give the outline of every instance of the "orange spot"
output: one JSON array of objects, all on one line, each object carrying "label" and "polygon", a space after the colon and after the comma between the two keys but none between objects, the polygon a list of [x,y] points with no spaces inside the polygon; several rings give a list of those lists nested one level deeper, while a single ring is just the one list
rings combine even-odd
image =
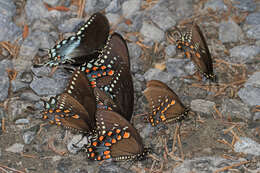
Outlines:
[{"label": "orange spot", "polygon": [[160,117],[162,121],[165,121],[166,120],[165,116],[161,115]]},{"label": "orange spot", "polygon": [[171,105],[174,105],[176,103],[175,100],[172,100]]},{"label": "orange spot", "polygon": [[55,118],[55,121],[57,122],[61,121],[57,118]]},{"label": "orange spot", "polygon": [[92,152],[90,156],[93,158],[95,156],[94,152],[93,154]]},{"label": "orange spot", "polygon": [[106,155],[105,158],[108,159],[112,157],[110,155]]},{"label": "orange spot", "polygon": [[90,76],[93,78],[94,78],[98,77],[95,75]]},{"label": "orange spot", "polygon": [[191,47],[189,48],[194,49],[194,46],[192,45],[189,46]]},{"label": "orange spot", "polygon": [[49,113],[53,113],[53,109],[52,111],[50,108]]},{"label": "orange spot", "polygon": [[57,57],[58,60],[62,58],[61,57],[59,54]]},{"label": "orange spot", "polygon": [[99,68],[95,66],[91,69],[95,71]]},{"label": "orange spot", "polygon": [[154,120],[151,116],[150,118],[150,122],[153,123],[154,121]]},{"label": "orange spot", "polygon": [[101,156],[98,156],[97,159],[98,160],[100,161],[101,160]]},{"label": "orange spot", "polygon": [[157,119],[156,123],[159,124],[159,121]]},{"label": "orange spot", "polygon": [[112,108],[110,107],[106,108],[109,110],[112,110]]},{"label": "orange spot", "polygon": [[178,45],[178,49],[181,49],[182,48],[181,45]]},{"label": "orange spot", "polygon": [[116,129],[116,133],[120,134],[119,133],[122,131],[120,129]]},{"label": "orange spot", "polygon": [[185,54],[189,59],[191,56],[190,52],[185,52]]},{"label": "orange spot", "polygon": [[74,119],[79,119],[80,117],[80,116],[76,114],[72,116]]},{"label": "orange spot", "polygon": [[118,137],[117,135],[117,140],[121,140],[122,138],[123,137],[119,135]]},{"label": "orange spot", "polygon": [[201,56],[197,51],[195,55],[199,58],[201,58]]},{"label": "orange spot", "polygon": [[106,72],[103,72],[103,76],[107,75],[106,74]]},{"label": "orange spot", "polygon": [[60,117],[64,118],[65,117],[62,113],[60,116]]},{"label": "orange spot", "polygon": [[112,139],[111,141],[113,144],[116,143],[116,139]]},{"label": "orange spot", "polygon": [[100,136],[99,139],[101,142],[104,138],[104,136]]},{"label": "orange spot", "polygon": [[91,148],[89,148],[88,151],[91,152],[94,150]]},{"label": "orange spot", "polygon": [[153,114],[156,115],[156,112],[154,110]]},{"label": "orange spot", "polygon": [[93,146],[97,146],[97,142],[96,141],[92,143]]},{"label": "orange spot", "polygon": [[185,44],[188,48],[189,44],[187,41]]},{"label": "orange spot", "polygon": [[54,124],[54,121],[52,120],[49,121],[50,124]]},{"label": "orange spot", "polygon": [[44,116],[41,118],[46,119],[49,117],[47,115],[42,115]]},{"label": "orange spot", "polygon": [[102,76],[101,73],[98,73],[97,76],[100,77]]},{"label": "orange spot", "polygon": [[91,71],[88,69],[86,69],[85,72],[88,73]]},{"label": "orange spot", "polygon": [[159,112],[160,108],[160,107],[158,107],[157,109]]},{"label": "orange spot", "polygon": [[123,138],[129,138],[130,137],[130,133],[129,132],[125,132],[123,136]]},{"label": "orange spot", "polygon": [[56,109],[57,114],[58,113],[62,111],[60,109]]},{"label": "orange spot", "polygon": [[114,73],[113,69],[112,71],[111,69],[108,73],[109,75],[113,75]]},{"label": "orange spot", "polygon": [[95,88],[96,86],[97,85],[92,85],[92,88]]},{"label": "orange spot", "polygon": [[110,154],[110,151],[108,150],[106,151],[104,151],[105,156],[106,155]]},{"label": "orange spot", "polygon": [[69,113],[71,111],[69,110],[64,110],[64,113]]},{"label": "orange spot", "polygon": [[110,130],[107,134],[109,136],[111,136],[113,134]]},{"label": "orange spot", "polygon": [[105,146],[111,146],[111,143],[107,143],[109,142],[105,143]]},{"label": "orange spot", "polygon": [[103,70],[106,69],[106,66],[101,66],[102,71]]}]

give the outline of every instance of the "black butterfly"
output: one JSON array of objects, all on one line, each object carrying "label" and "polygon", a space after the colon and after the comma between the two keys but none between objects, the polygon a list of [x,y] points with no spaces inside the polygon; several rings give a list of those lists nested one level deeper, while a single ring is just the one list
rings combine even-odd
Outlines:
[{"label": "black butterfly", "polygon": [[216,76],[213,71],[213,64],[210,52],[207,45],[206,41],[199,27],[196,23],[192,23],[194,24],[187,27],[188,32],[183,32],[178,29],[177,26],[174,32],[168,32],[168,36],[176,40],[177,46],[177,48],[183,50],[185,53],[186,57],[191,58],[191,60],[195,63],[199,70],[203,75],[205,77],[210,80],[215,82],[216,80]]},{"label": "black butterfly", "polygon": [[147,87],[144,91],[144,94],[149,103],[151,109],[151,113],[147,116],[152,126],[155,126],[161,122],[181,121],[186,118],[189,111],[189,109],[184,106],[181,102],[177,95],[165,84],[160,81],[156,80],[152,80],[147,82]]},{"label": "black butterfly", "polygon": [[66,128],[76,130],[85,133],[91,133],[95,131],[96,123],[95,119],[96,107],[96,99],[92,87],[89,86],[89,80],[85,77],[84,73],[76,69],[70,81],[68,86],[65,91],[65,92],[55,97],[51,97],[49,101],[45,103],[45,109],[42,113],[42,117],[47,120],[52,124],[60,125]]},{"label": "black butterfly", "polygon": [[110,28],[109,23],[107,19],[103,14],[99,13],[94,13],[84,25],[79,28],[75,35],[63,40],[57,44],[51,49],[49,51],[49,60],[44,65],[51,66],[57,66],[61,64],[65,64],[66,63],[74,65],[80,65],[94,57],[97,57],[99,53],[98,52],[105,46],[109,33]]},{"label": "black butterfly", "polygon": [[150,151],[150,149],[144,147],[142,140],[139,134],[135,128],[124,118],[119,114],[113,111],[100,108],[98,108],[96,113],[97,127],[100,131],[96,138],[92,138],[90,144],[86,145],[84,150],[87,152],[88,159],[93,160],[101,161],[102,160],[111,159],[115,161],[140,160],[145,159],[147,155]]},{"label": "black butterfly", "polygon": [[105,92],[114,102],[117,106],[119,108],[115,111],[124,116],[128,120],[130,120],[132,115],[134,102],[133,85],[130,68],[130,63],[128,49],[125,41],[119,34],[115,33],[109,37],[106,45],[102,51],[99,57],[95,59],[93,59],[89,62],[84,64],[80,67],[80,70],[85,72],[89,80],[92,87],[96,87]]}]

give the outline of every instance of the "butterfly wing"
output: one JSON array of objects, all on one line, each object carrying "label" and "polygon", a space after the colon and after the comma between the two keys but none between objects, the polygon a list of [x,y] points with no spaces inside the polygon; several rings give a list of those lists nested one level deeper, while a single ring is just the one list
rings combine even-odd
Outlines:
[{"label": "butterfly wing", "polygon": [[63,40],[57,44],[51,49],[49,50],[49,54],[50,60],[45,64],[51,66],[56,66],[61,64],[70,63],[68,64],[78,65],[90,60],[94,57],[95,58],[99,55],[98,51],[102,49],[105,45],[108,37],[110,28],[109,23],[107,19],[103,14],[99,13],[94,13],[86,23],[79,28],[75,35]]},{"label": "butterfly wing", "polygon": [[131,160],[136,158],[140,158],[140,156],[144,155],[144,148],[141,137],[135,128],[124,118],[116,112],[102,109],[98,109],[96,116],[99,128],[102,129],[101,134],[93,142],[92,140],[91,146],[88,146],[87,150],[89,158],[95,160],[100,160],[112,158],[114,160],[120,161],[121,160]]}]

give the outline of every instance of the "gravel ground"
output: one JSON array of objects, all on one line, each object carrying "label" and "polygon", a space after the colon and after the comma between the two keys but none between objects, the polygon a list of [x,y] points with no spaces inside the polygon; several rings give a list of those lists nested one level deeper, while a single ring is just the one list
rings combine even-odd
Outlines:
[{"label": "gravel ground", "polygon": [[[86,0],[83,8],[81,1],[71,0],[0,0],[0,130],[0,172],[44,172],[67,173],[118,172],[122,173],[135,172],[199,173],[224,172],[233,172],[260,173],[260,0]],[[77,149],[71,145],[80,139],[81,135],[72,133],[56,126],[52,126],[40,119],[39,113],[43,106],[41,99],[46,99],[54,95],[62,93],[71,75],[67,70],[60,68],[50,77],[51,68],[33,68],[32,65],[40,61],[46,57],[46,51],[41,51],[50,48],[59,40],[70,36],[82,22],[87,20],[91,14],[99,11],[104,11],[111,24],[111,29],[122,34],[127,41],[131,60],[131,66],[135,92],[135,111],[132,122],[140,133],[146,146],[152,148],[153,152],[147,159],[141,162],[104,162],[100,163],[87,161],[85,153],[77,153]],[[169,85],[179,96],[185,105],[191,108],[190,119],[182,123],[180,133],[182,148],[176,139],[175,130],[178,124],[171,123],[154,128],[147,121],[145,117],[139,114],[149,111],[147,102],[142,93],[145,88],[146,81],[153,79],[161,80]],[[166,36],[166,31],[176,26],[180,27],[194,20],[199,24],[205,36],[214,61],[214,69],[219,80],[219,84],[211,83],[198,79],[193,75],[196,71],[194,65],[179,52]]]}]

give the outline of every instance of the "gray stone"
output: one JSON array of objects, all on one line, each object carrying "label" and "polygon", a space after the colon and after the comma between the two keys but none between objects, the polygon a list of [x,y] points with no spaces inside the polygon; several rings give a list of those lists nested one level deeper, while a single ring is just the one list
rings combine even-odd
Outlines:
[{"label": "gray stone", "polygon": [[11,21],[12,16],[14,15],[16,11],[16,7],[13,1],[7,0],[1,0],[0,3],[0,13],[5,16],[9,18]]},{"label": "gray stone", "polygon": [[47,95],[56,95],[62,93],[67,85],[69,79],[71,75],[72,74],[67,73],[64,69],[57,69],[53,75],[52,77],[42,76],[41,78],[40,74],[44,75],[47,74],[48,74],[48,69],[38,68],[40,69],[32,68],[33,72],[37,74],[35,75],[39,75],[40,76],[35,76],[33,80],[30,85],[31,89],[38,95],[40,96]]},{"label": "gray stone", "polygon": [[242,31],[240,27],[231,19],[227,20],[229,21],[223,21],[220,23],[219,30],[219,39],[222,43],[235,42],[240,41],[238,40],[242,38]]},{"label": "gray stone", "polygon": [[245,103],[251,105],[249,106],[260,105],[260,72],[255,72],[248,80],[244,85],[244,88],[241,88],[238,93],[238,95],[242,100]]},{"label": "gray stone", "polygon": [[150,68],[146,73],[145,71],[144,77],[146,81],[153,80],[159,80],[165,83],[166,83],[172,80],[173,76],[172,74],[165,72],[162,71],[158,69],[154,68]]},{"label": "gray stone", "polygon": [[259,25],[255,25],[249,29],[248,29],[246,33],[248,35],[246,36],[252,39],[258,39],[259,41],[260,37],[260,23]]},{"label": "gray stone", "polygon": [[0,62],[0,101],[4,101],[8,96],[9,80],[9,78],[6,70],[8,69],[12,69],[13,68],[12,65],[11,61],[7,59],[5,59]]},{"label": "gray stone", "polygon": [[165,48],[166,58],[171,58],[176,55],[176,46],[174,45],[170,45]]},{"label": "gray stone", "polygon": [[4,15],[0,13],[0,42],[3,41],[10,41],[12,42],[18,38],[19,37],[17,36],[21,34],[21,29],[15,25],[12,21],[8,20],[10,19]]},{"label": "gray stone", "polygon": [[243,119],[250,119],[252,116],[250,112],[250,110],[247,105],[246,105],[240,101],[235,99],[224,99],[222,103],[221,110],[222,115],[225,116],[230,116],[234,118]]},{"label": "gray stone", "polygon": [[58,5],[58,4],[60,0],[42,0],[49,5],[54,6]]},{"label": "gray stone", "polygon": [[256,5],[254,1],[255,0],[232,0],[234,7],[238,8],[240,11],[247,12],[252,12],[256,9]]},{"label": "gray stone", "polygon": [[227,6],[223,3],[223,0],[210,0],[206,2],[205,5],[204,10],[207,10],[209,8],[215,11],[225,11],[227,10]]},{"label": "gray stone", "polygon": [[34,105],[33,103],[25,101],[23,101],[16,97],[12,97],[14,98],[10,98],[7,103],[7,118],[9,121],[13,121],[19,118],[20,117],[24,116],[28,113],[25,112],[28,110],[28,107],[35,107],[32,105]]},{"label": "gray stone", "polygon": [[216,104],[213,102],[201,99],[195,99],[197,100],[192,100],[191,103],[191,109],[196,112],[208,114],[212,114],[213,110],[214,110],[213,108]]},{"label": "gray stone", "polygon": [[5,100],[8,96],[9,81],[9,78],[6,76],[0,76],[0,100],[1,102]]},{"label": "gray stone", "polygon": [[72,165],[72,160],[69,158],[64,159],[66,158],[62,159],[61,159],[59,163],[57,164],[57,168],[56,169],[60,172],[65,173],[69,173],[69,169]]},{"label": "gray stone", "polygon": [[119,165],[114,164],[116,163],[110,162],[106,162],[104,163],[100,166],[99,167],[98,173],[120,173],[118,172],[123,173],[132,173],[134,172],[129,169],[124,168]]},{"label": "gray stone", "polygon": [[[185,69],[186,65],[187,64],[191,64],[191,62],[187,59],[168,58],[166,61],[166,67],[168,72],[176,77],[181,77],[189,74],[193,74],[196,71],[194,66],[190,66],[186,68]],[[192,70],[188,68],[193,67],[193,70]]]},{"label": "gray stone", "polygon": [[79,25],[85,21],[83,19],[75,18],[71,18],[67,20],[66,20],[58,26],[58,28],[62,33],[69,32],[73,32],[75,31],[75,27]]},{"label": "gray stone", "polygon": [[116,13],[121,10],[121,1],[119,0],[112,0],[108,7],[106,9],[106,13]]},{"label": "gray stone", "polygon": [[256,112],[253,118],[253,121],[260,121],[260,112]]},{"label": "gray stone", "polygon": [[22,118],[17,120],[16,119],[15,124],[29,124],[29,120],[24,118]]},{"label": "gray stone", "polygon": [[234,148],[235,152],[241,152],[246,154],[257,155],[255,156],[260,156],[260,144],[249,138],[245,137],[240,137],[238,141],[235,143]]},{"label": "gray stone", "polygon": [[129,53],[130,59],[131,61],[131,59],[135,59],[140,57],[142,53],[142,49],[137,44],[133,43],[129,43],[128,46]]},{"label": "gray stone", "polygon": [[175,2],[175,6],[174,6],[176,10],[176,14],[175,15],[181,18],[186,17],[188,17],[192,15],[194,10],[193,9],[193,0],[177,0],[172,2]]},{"label": "gray stone", "polygon": [[232,47],[234,48],[230,49],[230,55],[232,58],[233,62],[237,63],[241,63],[250,62],[254,57],[255,56],[260,53],[260,47],[252,45],[239,45],[241,46]]},{"label": "gray stone", "polygon": [[92,14],[96,12],[102,11],[103,10],[110,4],[111,0],[92,0],[90,1],[86,1],[85,8],[85,12],[88,14]]},{"label": "gray stone", "polygon": [[216,172],[221,168],[225,166],[229,166],[235,164],[237,164],[243,161],[247,161],[245,159],[241,159],[235,160],[225,159],[221,157],[199,157],[189,160],[190,159],[185,159],[184,162],[173,170],[172,173],[187,173],[191,172],[202,173],[209,173]]},{"label": "gray stone", "polygon": [[7,152],[19,153],[23,152],[24,145],[19,143],[16,143],[6,149]]},{"label": "gray stone", "polygon": [[68,142],[67,147],[68,151],[73,154],[75,154],[80,150],[81,150],[84,145],[88,144],[88,140],[86,136],[82,139],[82,134],[78,134],[80,135],[74,135],[72,139]]},{"label": "gray stone", "polygon": [[254,74],[250,76],[250,77],[247,81],[244,86],[247,87],[247,86],[251,86],[260,88],[260,72],[255,72]]},{"label": "gray stone", "polygon": [[246,19],[246,23],[252,25],[259,25],[260,23],[260,12],[254,12],[256,13],[252,13],[248,15]]},{"label": "gray stone", "polygon": [[49,13],[47,9],[44,5],[42,0],[28,0],[27,2],[26,0],[25,10],[27,18],[28,21],[31,22],[35,19],[44,18],[48,17]]},{"label": "gray stone", "polygon": [[111,13],[107,13],[106,16],[109,21],[110,24],[114,25],[118,24],[119,21],[120,23],[120,15],[118,14]]},{"label": "gray stone", "polygon": [[170,12],[169,9],[168,9],[161,5],[161,3],[157,3],[150,11],[149,9],[148,15],[154,23],[156,23],[158,27],[159,27],[164,31],[165,31],[172,27],[176,25],[176,20],[177,20],[174,14],[175,13]]},{"label": "gray stone", "polygon": [[245,103],[251,106],[260,105],[260,88],[256,88],[251,86],[249,86],[245,88],[242,88],[239,90],[238,95],[242,100]]},{"label": "gray stone", "polygon": [[128,32],[137,32],[141,29],[143,20],[143,13],[141,12],[136,12],[136,13],[132,15],[129,19],[130,19],[132,23],[131,25],[127,25],[126,23],[120,23],[117,28],[119,31]]},{"label": "gray stone", "polygon": [[139,12],[139,10],[141,6],[141,0],[127,0],[129,1],[125,1],[122,5],[122,11],[123,17],[124,15],[127,19],[128,18],[132,15],[136,13],[138,10]]},{"label": "gray stone", "polygon": [[25,144],[30,144],[33,140],[35,136],[36,132],[34,131],[26,131],[23,135],[23,139]]},{"label": "gray stone", "polygon": [[34,94],[34,93],[30,91],[26,91],[24,92],[20,95],[20,97],[21,99],[31,101],[39,101],[40,99],[40,97]]},{"label": "gray stone", "polygon": [[148,41],[161,42],[164,38],[164,32],[160,29],[153,25],[146,22],[143,22],[142,28],[141,28],[140,32]]},{"label": "gray stone", "polygon": [[58,80],[53,78],[47,77],[40,77],[42,78],[35,77],[31,84],[30,85],[31,89],[39,95],[41,96],[46,95],[56,95],[62,93],[64,91],[65,87],[67,84],[67,80],[61,79],[62,80]]},{"label": "gray stone", "polygon": [[13,92],[17,92],[23,89],[28,88],[29,88],[29,84],[24,83],[17,80],[12,80],[11,82],[12,90]]}]

